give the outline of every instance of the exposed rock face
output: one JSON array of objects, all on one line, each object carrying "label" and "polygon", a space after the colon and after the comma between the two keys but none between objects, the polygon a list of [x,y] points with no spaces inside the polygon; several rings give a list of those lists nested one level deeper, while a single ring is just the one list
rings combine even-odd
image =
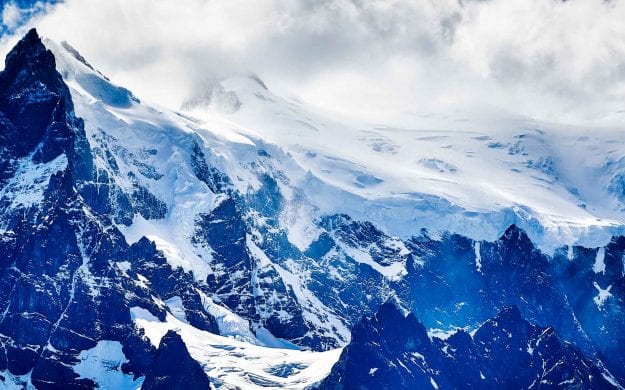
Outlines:
[{"label": "exposed rock face", "polygon": [[80,123],[68,113],[74,110],[69,91],[56,69],[54,56],[41,42],[35,30],[31,30],[7,56],[4,70],[0,76],[0,105],[2,112],[0,118],[3,128],[1,145],[3,150],[2,157],[3,172],[2,179],[6,180],[14,172],[6,166],[14,159],[21,158],[33,153],[33,161],[37,163],[46,163],[63,153],[67,153],[72,145],[73,135]]},{"label": "exposed rock face", "polygon": [[446,389],[469,388],[478,389],[501,388],[617,388],[604,377],[601,369],[584,357],[579,349],[564,340],[551,328],[544,328],[531,324],[523,319],[518,307],[507,307],[502,309],[497,316],[485,322],[472,337],[461,329],[445,340],[434,337],[430,339],[423,325],[411,313],[406,316],[391,303],[385,303],[372,318],[365,318],[354,328],[352,341],[344,350],[338,363],[320,387],[326,389],[416,389],[435,388]]},{"label": "exposed rock face", "polygon": [[210,389],[209,380],[198,362],[192,359],[181,337],[173,331],[170,331],[162,338],[154,360],[150,367],[143,384],[142,389],[148,390],[165,389],[179,390],[200,389]]}]

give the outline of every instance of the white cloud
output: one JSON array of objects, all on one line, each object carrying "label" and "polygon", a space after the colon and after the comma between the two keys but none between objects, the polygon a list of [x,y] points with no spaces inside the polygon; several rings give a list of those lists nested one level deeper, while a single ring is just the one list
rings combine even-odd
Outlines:
[{"label": "white cloud", "polygon": [[2,11],[2,24],[11,30],[18,26],[22,19],[22,15],[21,11],[19,7],[13,3],[6,3]]},{"label": "white cloud", "polygon": [[[315,104],[349,113],[388,118],[398,113],[496,106],[511,112],[559,121],[590,121],[622,109],[625,96],[625,7],[623,2],[596,0],[577,1],[537,0],[393,0],[373,2],[354,0],[268,0],[253,2],[242,0],[188,0],[182,3],[174,0],[108,0],[68,0],[31,22],[43,34],[57,41],[66,40],[79,49],[88,60],[119,83],[129,87],[142,97],[175,107],[203,80],[249,71],[257,73],[273,88],[294,93]],[[14,42],[14,38],[3,38],[5,47]]]}]

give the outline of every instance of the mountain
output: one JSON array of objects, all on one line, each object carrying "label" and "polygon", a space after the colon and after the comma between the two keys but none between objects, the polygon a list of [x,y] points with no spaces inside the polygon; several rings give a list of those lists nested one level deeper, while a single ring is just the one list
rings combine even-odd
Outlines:
[{"label": "mountain", "polygon": [[[0,383],[13,388],[76,388],[203,387],[207,383],[216,388],[311,388],[346,363],[343,357],[364,337],[362,317],[386,316],[390,299],[406,307],[422,321],[409,320],[403,332],[437,333],[482,328],[505,307],[514,306],[527,321],[556,329],[561,346],[556,353],[573,365],[582,362],[595,373],[597,383],[625,383],[625,278],[624,273],[625,239],[618,236],[599,242],[620,226],[592,217],[593,225],[554,224],[531,216],[528,208],[487,209],[488,203],[479,204],[480,213],[425,186],[431,195],[394,193],[388,176],[376,173],[347,150],[343,159],[335,155],[355,134],[334,129],[340,137],[307,143],[311,138],[332,137],[324,121],[293,102],[276,97],[258,77],[244,77],[222,82],[220,92],[189,100],[185,114],[148,104],[108,79],[68,44],[43,40],[32,29],[7,56],[0,84]],[[558,231],[598,244],[592,247],[563,246]],[[489,240],[463,235],[478,225],[499,233]],[[367,140],[374,153],[393,153],[387,141]],[[436,161],[424,162],[428,171],[434,166],[450,174],[460,170]],[[523,147],[508,163],[525,163],[530,146]],[[529,167],[522,182],[547,183]],[[215,100],[232,103],[225,114],[213,114]],[[311,147],[298,153],[290,137]],[[494,348],[506,348],[505,340],[490,338]],[[587,386],[586,378],[574,376],[575,385]],[[472,383],[473,377],[458,375],[459,383]],[[271,120],[275,123],[274,134],[266,128]],[[293,124],[293,132],[278,133]],[[545,242],[556,249],[545,252]]]},{"label": "mountain", "polygon": [[[345,213],[355,219],[369,221],[386,231],[404,237],[410,237],[422,227],[434,232],[449,231],[479,240],[495,241],[512,223],[524,230],[541,250],[551,253],[564,244],[591,247],[603,246],[614,236],[622,235],[625,206],[623,192],[625,137],[619,128],[579,127],[542,122],[499,112],[464,112],[452,108],[443,115],[435,113],[398,120],[399,124],[371,123],[324,112],[295,97],[284,98],[253,77],[231,77],[218,83],[214,82],[188,100],[182,107],[208,127],[216,125],[216,117],[238,124],[235,130],[249,137],[261,137],[287,151],[302,169],[310,171],[315,180],[301,184],[308,197],[324,214]],[[330,184],[335,191],[318,191],[317,180]],[[225,103],[236,100],[236,106]]]},{"label": "mountain", "polygon": [[583,389],[616,388],[615,384],[602,375],[602,370],[584,357],[579,349],[562,339],[551,327],[545,328],[531,324],[523,319],[518,307],[505,307],[493,318],[486,321],[471,335],[460,329],[445,339],[429,337],[424,326],[411,313],[406,316],[392,303],[385,303],[372,318],[364,318],[353,330],[353,339],[343,351],[339,360],[320,388],[335,389],[423,389],[427,388],[442,389],[465,388],[472,389],[509,388],[576,388]]}]

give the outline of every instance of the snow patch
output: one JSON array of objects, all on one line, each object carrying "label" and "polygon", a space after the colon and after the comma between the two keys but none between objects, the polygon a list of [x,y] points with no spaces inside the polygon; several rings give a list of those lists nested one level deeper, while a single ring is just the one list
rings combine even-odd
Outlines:
[{"label": "snow patch", "polygon": [[446,340],[457,332],[457,329],[453,329],[445,330],[432,328],[427,331],[429,338],[431,339],[436,338],[438,338],[442,340]]},{"label": "snow patch", "polygon": [[0,191],[0,200],[8,200],[10,204],[7,209],[14,209],[18,207],[24,207],[26,208],[38,205],[43,201],[44,193],[48,187],[51,176],[56,173],[67,168],[68,161],[65,154],[61,154],[51,161],[46,163],[36,164],[31,160],[31,156],[25,157],[18,163],[18,167],[15,174]]},{"label": "snow patch", "polygon": [[601,373],[604,379],[605,379],[616,388],[621,389],[622,387],[614,377],[609,372],[605,371]]},{"label": "snow patch", "polygon": [[475,260],[476,268],[479,273],[482,273],[482,265],[481,260],[482,262],[481,251],[481,244],[479,241],[475,241],[477,242],[474,242],[474,248]]},{"label": "snow patch", "polygon": [[605,274],[606,265],[605,264],[605,249],[604,247],[600,247],[597,252],[593,266],[593,269],[594,273],[600,273]]},{"label": "snow patch", "polygon": [[15,375],[9,372],[8,368],[7,370],[0,371],[0,376],[4,377],[4,381],[0,383],[0,388],[8,390],[35,390],[35,388],[32,384],[31,379],[32,370],[26,374],[22,375]]},{"label": "snow patch", "polygon": [[72,368],[82,378],[87,378],[92,380],[97,383],[98,387],[106,390],[125,389],[140,389],[143,382],[143,377],[133,380],[133,375],[123,373],[121,366],[128,361],[123,352],[121,343],[117,341],[102,340],[98,342],[96,346],[90,349],[81,351],[78,358],[81,361]]},{"label": "snow patch", "polygon": [[215,303],[213,299],[200,290],[196,290],[200,296],[204,308],[208,313],[214,317],[217,322],[220,334],[223,336],[231,336],[238,340],[249,342],[253,344],[258,344],[260,343],[251,331],[249,325],[249,321],[242,318],[228,309]]},{"label": "snow patch", "polygon": [[301,350],[302,348],[284,339],[275,337],[269,330],[263,327],[259,327],[261,328],[256,329],[256,336],[261,343],[265,346],[272,348],[279,348],[295,350]]},{"label": "snow patch", "polygon": [[311,243],[319,237],[320,230],[314,221],[315,210],[302,199],[298,198],[288,200],[283,210],[280,215],[280,225],[286,228],[287,232],[287,237],[290,243],[296,246],[299,250],[303,252],[309,247]]},{"label": "snow patch", "polygon": [[125,274],[131,269],[131,263],[128,261],[122,261],[116,263],[117,267]]},{"label": "snow patch", "polygon": [[[139,241],[143,237],[145,237],[154,243],[157,249],[162,252],[170,265],[174,268],[180,267],[187,272],[192,272],[196,280],[203,281],[212,271],[207,259],[199,257],[190,241],[190,234],[185,236],[185,232],[189,230],[178,224],[167,221],[151,220],[149,221],[138,214],[134,217],[132,225],[128,226],[118,225],[119,228],[129,244]],[[204,256],[208,256],[207,252]]]},{"label": "snow patch", "polygon": [[188,323],[186,316],[185,311],[182,300],[179,296],[174,296],[164,302],[169,309],[173,316],[184,323]]},{"label": "snow patch", "polygon": [[374,261],[370,254],[365,250],[359,248],[355,248],[345,245],[341,245],[341,247],[346,254],[357,262],[365,264],[372,268],[389,280],[394,281],[400,280],[407,274],[406,265],[402,262],[395,262],[389,265],[382,265]]},{"label": "snow patch", "polygon": [[593,281],[593,286],[597,289],[598,293],[598,295],[592,299],[599,310],[602,310],[603,306],[608,298],[609,298],[613,295],[610,292],[611,288],[612,290],[612,285],[610,285],[605,289],[601,288],[599,284],[595,281],[594,283]]}]

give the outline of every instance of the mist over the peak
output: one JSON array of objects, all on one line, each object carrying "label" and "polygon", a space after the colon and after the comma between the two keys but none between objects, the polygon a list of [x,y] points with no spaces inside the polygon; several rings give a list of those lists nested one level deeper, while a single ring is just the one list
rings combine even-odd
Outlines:
[{"label": "mist over the peak", "polygon": [[[370,120],[389,121],[404,116],[461,111],[498,110],[508,113],[557,122],[613,124],[622,119],[625,85],[625,4],[616,1],[496,0],[440,0],[367,2],[352,0],[301,1],[273,0],[258,2],[189,0],[185,2],[137,0],[130,2],[125,1],[65,0],[0,38],[1,49],[4,53],[28,27],[37,26],[41,34],[58,42],[68,41],[99,69],[116,82],[130,88],[139,96],[177,109],[200,85],[236,74],[256,73],[273,89],[284,94],[292,94],[321,107]],[[3,6],[8,21],[15,12],[15,2]]]}]

